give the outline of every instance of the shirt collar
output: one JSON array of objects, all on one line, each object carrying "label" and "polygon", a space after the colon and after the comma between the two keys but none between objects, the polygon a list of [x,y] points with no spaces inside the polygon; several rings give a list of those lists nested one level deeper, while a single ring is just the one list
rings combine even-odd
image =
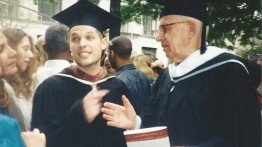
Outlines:
[{"label": "shirt collar", "polygon": [[57,59],[53,60],[47,60],[45,63],[44,67],[67,67],[71,65],[70,62],[69,62],[65,60],[60,59]]},{"label": "shirt collar", "polygon": [[206,62],[223,53],[228,52],[227,50],[218,48],[217,47],[209,46],[208,46],[206,51],[204,54],[200,54],[200,50],[199,49],[194,52],[183,61],[180,64],[176,65],[175,63],[169,64],[168,68],[170,77],[174,77],[173,78],[182,76],[186,74],[194,69],[199,66]]},{"label": "shirt collar", "polygon": [[131,70],[136,69],[135,65],[133,64],[126,64],[128,65],[124,65],[122,66],[115,71],[118,71],[114,74],[117,75],[118,75],[122,72],[127,70]]}]

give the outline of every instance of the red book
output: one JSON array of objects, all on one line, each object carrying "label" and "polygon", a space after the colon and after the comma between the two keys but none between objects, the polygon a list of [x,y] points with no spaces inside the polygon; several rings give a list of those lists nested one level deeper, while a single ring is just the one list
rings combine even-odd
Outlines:
[{"label": "red book", "polygon": [[170,147],[170,143],[169,140],[167,127],[163,126],[159,126],[161,127],[154,127],[141,129],[124,131],[125,139],[128,147]]}]

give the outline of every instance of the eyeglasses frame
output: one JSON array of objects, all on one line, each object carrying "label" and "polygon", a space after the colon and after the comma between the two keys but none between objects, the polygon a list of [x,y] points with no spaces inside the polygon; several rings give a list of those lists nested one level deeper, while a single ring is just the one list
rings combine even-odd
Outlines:
[{"label": "eyeglasses frame", "polygon": [[172,23],[159,25],[159,26],[158,30],[157,35],[164,36],[165,36],[166,32],[167,27],[166,29],[166,27],[171,26],[176,24],[187,23],[187,21],[182,21],[180,22],[174,22]]}]

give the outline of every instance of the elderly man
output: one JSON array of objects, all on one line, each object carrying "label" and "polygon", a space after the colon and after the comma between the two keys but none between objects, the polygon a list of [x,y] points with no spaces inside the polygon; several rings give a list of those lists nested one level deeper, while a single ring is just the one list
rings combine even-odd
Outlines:
[{"label": "elderly man", "polygon": [[[164,6],[160,14],[160,20],[159,31],[155,39],[160,42],[168,58],[174,62],[165,69],[158,78],[152,90],[148,112],[146,115],[140,115],[142,122],[142,127],[161,126],[167,126],[170,142],[172,146],[183,145],[187,146],[218,147],[226,147],[230,146],[239,147],[244,147],[249,146],[256,147],[260,146],[261,119],[259,105],[257,100],[255,91],[251,83],[249,72],[240,58],[219,48],[205,45],[205,31],[207,23],[207,13],[206,2],[194,0],[190,1],[170,0],[154,0],[154,2]],[[126,97],[122,97],[124,105],[124,107],[111,103],[105,103],[102,109],[103,117],[108,120],[108,125],[123,128],[134,129],[137,124],[139,126],[140,119],[137,119],[132,107]]]}]

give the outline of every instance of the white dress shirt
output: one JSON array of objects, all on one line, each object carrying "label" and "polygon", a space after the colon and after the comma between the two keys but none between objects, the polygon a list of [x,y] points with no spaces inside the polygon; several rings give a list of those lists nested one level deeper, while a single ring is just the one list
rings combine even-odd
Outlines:
[{"label": "white dress shirt", "polygon": [[58,60],[47,60],[44,65],[44,66],[39,69],[36,73],[36,77],[38,82],[37,85],[37,86],[41,84],[44,80],[55,74],[59,73],[61,71],[65,68],[70,66],[71,65],[68,61],[64,60],[60,60],[62,59]]}]

